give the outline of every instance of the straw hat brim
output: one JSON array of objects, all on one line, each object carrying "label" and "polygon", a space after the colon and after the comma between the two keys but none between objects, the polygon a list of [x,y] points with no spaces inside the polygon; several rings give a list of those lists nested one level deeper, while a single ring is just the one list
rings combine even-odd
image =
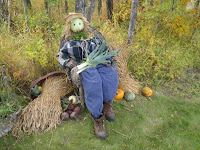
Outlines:
[{"label": "straw hat brim", "polygon": [[67,23],[68,23],[72,20],[76,18],[81,18],[79,19],[85,20],[85,19],[82,13],[69,13],[67,17],[65,17],[66,24]]}]

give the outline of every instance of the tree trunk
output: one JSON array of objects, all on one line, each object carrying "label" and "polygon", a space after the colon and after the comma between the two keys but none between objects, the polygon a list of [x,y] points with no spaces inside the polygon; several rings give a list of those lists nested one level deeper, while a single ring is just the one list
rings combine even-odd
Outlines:
[{"label": "tree trunk", "polygon": [[0,9],[1,12],[0,17],[4,20],[2,21],[6,21],[7,23],[8,19],[8,14],[9,14],[8,10],[8,6],[5,1],[6,0],[0,0],[0,7],[1,11]]},{"label": "tree trunk", "polygon": [[148,0],[146,0],[145,3],[146,6],[148,4]]},{"label": "tree trunk", "polygon": [[49,19],[48,24],[48,29],[50,32],[51,28],[51,23],[50,25],[51,19],[51,9],[49,5],[47,0],[44,0],[44,5],[45,9],[48,14]]},{"label": "tree trunk", "polygon": [[65,13],[68,14],[68,4],[67,0],[65,0]]},{"label": "tree trunk", "polygon": [[59,0],[57,0],[57,3],[59,15],[60,18],[61,13],[60,9],[60,5]]},{"label": "tree trunk", "polygon": [[195,8],[198,8],[200,0],[197,0],[195,4]]},{"label": "tree trunk", "polygon": [[[199,26],[197,26],[192,35],[189,41],[192,41],[195,35],[196,34],[198,29],[199,29]],[[200,17],[200,9],[199,7],[198,13],[198,17],[199,19]],[[200,20],[198,19],[197,25],[198,23],[199,25]]]},{"label": "tree trunk", "polygon": [[150,2],[150,6],[153,6],[154,5],[154,1],[152,0]]},{"label": "tree trunk", "polygon": [[113,0],[106,0],[107,14],[107,19],[112,20],[113,10]]},{"label": "tree trunk", "polygon": [[26,30],[28,33],[28,5],[27,0],[24,0],[24,10],[25,16],[26,26]]},{"label": "tree trunk", "polygon": [[82,13],[85,18],[86,16],[86,12],[87,4],[87,0],[75,0],[75,12],[78,13]]},{"label": "tree trunk", "polygon": [[44,1],[44,7],[47,12],[48,12],[48,2],[45,0]]},{"label": "tree trunk", "polygon": [[175,2],[176,1],[172,0],[172,5],[171,10],[173,11],[174,10],[174,6]]},{"label": "tree trunk", "polygon": [[32,5],[30,0],[26,0],[27,5],[30,10],[32,6]]},{"label": "tree trunk", "polygon": [[102,4],[102,0],[98,0],[98,15],[102,14],[101,13]]},{"label": "tree trunk", "polygon": [[96,0],[90,0],[89,3],[87,17],[87,21],[90,22],[91,22],[91,19],[95,9],[95,6]]},{"label": "tree trunk", "polygon": [[139,2],[139,0],[132,0],[131,10],[130,19],[129,27],[128,32],[128,37],[127,41],[129,41],[127,43],[128,45],[132,43],[132,41],[134,34],[135,28],[137,17],[137,10]]},{"label": "tree trunk", "polygon": [[11,21],[12,7],[12,0],[8,0],[8,32],[10,29],[11,25]]}]

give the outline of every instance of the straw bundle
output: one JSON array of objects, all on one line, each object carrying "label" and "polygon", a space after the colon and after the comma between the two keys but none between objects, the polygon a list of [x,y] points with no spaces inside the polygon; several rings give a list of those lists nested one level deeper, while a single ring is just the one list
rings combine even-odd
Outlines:
[{"label": "straw bundle", "polygon": [[64,76],[54,76],[47,78],[42,87],[42,94],[35,99],[26,106],[21,115],[20,115],[16,124],[12,131],[13,134],[16,135],[22,130],[29,133],[36,132],[39,130],[43,130],[47,131],[51,129],[56,128],[56,125],[61,123],[60,116],[62,112],[60,97],[64,96],[70,92],[74,87],[68,82],[66,82],[66,77]]},{"label": "straw bundle", "polygon": [[116,57],[118,67],[117,68],[118,73],[119,77],[119,86],[118,88],[122,89],[124,91],[129,91],[134,93],[137,94],[139,93],[140,85],[140,83],[135,81],[133,76],[131,76],[128,69],[127,62],[130,52],[129,47],[127,46],[121,46],[121,47],[118,52],[119,57]]}]

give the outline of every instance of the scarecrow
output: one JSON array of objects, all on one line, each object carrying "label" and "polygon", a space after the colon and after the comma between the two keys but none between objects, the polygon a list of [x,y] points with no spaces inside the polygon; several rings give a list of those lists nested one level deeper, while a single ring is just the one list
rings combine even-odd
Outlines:
[{"label": "scarecrow", "polygon": [[[72,13],[66,17],[66,27],[64,32],[64,36],[61,41],[60,46],[58,57],[58,61],[62,68],[67,69],[69,79],[78,87],[83,86],[84,92],[84,96],[86,105],[92,116],[94,120],[94,127],[95,133],[97,138],[104,139],[107,137],[106,130],[104,124],[104,116],[109,121],[114,121],[115,115],[112,109],[112,102],[115,96],[116,92],[118,88],[118,74],[115,68],[112,66],[113,58],[112,58],[116,52],[110,52],[108,47],[103,36],[98,31],[91,27],[88,21],[84,18],[82,14]],[[88,62],[87,60],[92,60],[96,55],[100,55],[103,57],[99,57],[99,60],[96,59],[94,64]],[[90,37],[92,32],[94,36]],[[84,66],[83,69],[79,67]],[[83,63],[86,59],[86,61],[83,65]]]}]

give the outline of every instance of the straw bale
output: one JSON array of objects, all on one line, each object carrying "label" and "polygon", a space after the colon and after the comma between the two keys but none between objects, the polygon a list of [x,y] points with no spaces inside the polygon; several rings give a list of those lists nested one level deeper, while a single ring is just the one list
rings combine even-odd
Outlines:
[{"label": "straw bale", "polygon": [[43,130],[47,131],[51,129],[56,128],[57,125],[61,123],[60,116],[62,112],[60,97],[62,97],[69,93],[74,87],[68,82],[66,82],[66,77],[64,76],[53,76],[48,78],[47,78],[42,87],[42,94],[40,95],[35,99],[27,105],[19,117],[17,122],[12,130],[13,135],[18,135],[19,132],[22,131],[30,133],[40,131],[38,130]]},{"label": "straw bale", "polygon": [[[127,62],[130,52],[129,47],[125,45],[121,45],[123,46],[120,46],[120,48],[118,52],[118,57],[115,57],[115,58],[117,61],[117,70],[119,77],[119,83],[118,88],[119,88],[126,92],[127,91],[134,92],[132,93],[139,94],[140,84],[140,83],[134,80],[134,76],[130,74],[129,70],[128,69]],[[110,49],[116,49],[112,44],[112,48]]]}]

